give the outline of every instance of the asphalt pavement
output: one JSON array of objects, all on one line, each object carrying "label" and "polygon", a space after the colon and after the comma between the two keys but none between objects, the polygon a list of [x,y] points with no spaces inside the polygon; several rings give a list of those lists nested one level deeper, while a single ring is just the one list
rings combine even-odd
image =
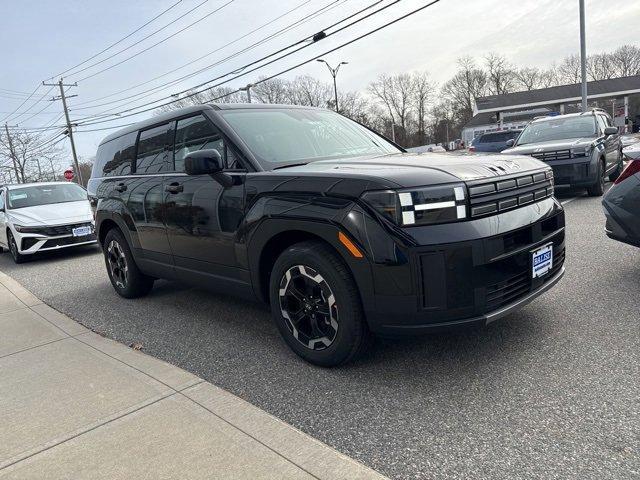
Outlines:
[{"label": "asphalt pavement", "polygon": [[292,354],[280,339],[265,307],[164,281],[158,283],[150,296],[133,301],[117,297],[108,280],[101,254],[94,248],[61,252],[15,266],[8,254],[0,255],[0,270],[15,278],[39,298],[93,330],[128,345],[140,342],[144,352],[183,368],[227,390],[352,457],[393,478],[473,479],[627,479],[640,476],[640,250],[606,239],[600,199],[583,196],[573,199],[565,195],[567,222],[567,272],[560,284],[519,312],[480,330],[442,334],[400,341],[378,340],[366,356],[350,366],[328,370],[311,366]]}]

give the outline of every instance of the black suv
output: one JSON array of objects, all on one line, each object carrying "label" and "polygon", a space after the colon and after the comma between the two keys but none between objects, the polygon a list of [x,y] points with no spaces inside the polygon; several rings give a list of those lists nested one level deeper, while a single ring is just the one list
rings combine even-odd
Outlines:
[{"label": "black suv", "polygon": [[602,196],[604,192],[605,179],[607,175],[611,181],[615,181],[623,170],[623,156],[621,152],[622,146],[618,130],[613,124],[609,115],[601,109],[594,109],[588,112],[538,118],[533,120],[522,132],[518,138],[509,142],[511,147],[501,152],[509,155],[518,154],[530,155],[548,164],[553,168],[556,185],[569,185],[573,187],[586,187],[590,196]]},{"label": "black suv", "polygon": [[149,293],[156,278],[173,279],[221,291],[260,299],[269,303],[281,334],[292,349],[308,361],[328,367],[346,362],[365,348],[372,334],[411,335],[453,326],[482,325],[510,313],[552,287],[564,275],[564,211],[553,195],[552,170],[532,157],[462,157],[445,154],[413,155],[368,129],[331,111],[304,107],[230,104],[195,106],[163,114],[110,135],[100,144],[88,189],[96,217],[96,228],[111,282],[118,294],[129,299]]}]

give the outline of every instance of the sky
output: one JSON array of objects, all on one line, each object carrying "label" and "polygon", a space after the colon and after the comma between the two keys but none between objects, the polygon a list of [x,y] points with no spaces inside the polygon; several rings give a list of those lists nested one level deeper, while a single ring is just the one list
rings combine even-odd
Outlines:
[{"label": "sky", "polygon": [[[0,38],[3,60],[0,72],[0,122],[28,128],[63,125],[61,102],[46,101],[57,91],[40,83],[55,81],[63,74],[65,82],[79,84],[68,89],[70,114],[72,122],[93,115],[117,112],[171,95],[222,75],[320,31],[367,6],[377,3],[367,13],[394,2],[390,0],[257,0],[181,0],[109,0],[22,0],[18,2],[0,0]],[[490,51],[504,55],[516,66],[545,66],[579,51],[578,0],[441,0],[425,10],[324,57],[331,64],[348,61],[337,76],[339,90],[363,90],[379,75],[421,70],[428,72],[434,82],[441,85],[455,72],[456,59],[467,54],[479,60]],[[640,23],[640,0],[586,0],[587,54],[610,51],[625,43],[640,45],[636,28]],[[428,0],[402,0],[374,16],[310,46],[293,55],[225,84],[237,89],[262,75],[271,75],[324,52],[428,3]],[[149,118],[154,111],[124,118],[104,117],[115,121],[77,128],[76,139],[78,154],[86,160],[94,156],[101,139],[115,130],[83,132]],[[332,80],[325,66],[315,61],[282,75],[287,79],[306,73],[327,82]],[[146,98],[132,98],[101,106],[103,102],[113,101],[174,80],[200,69],[201,73],[150,92]],[[305,21],[228,60],[209,66],[303,19]],[[192,64],[156,80],[151,80],[193,60]],[[7,91],[31,93],[37,91],[22,107],[25,96]],[[122,39],[166,10],[170,9],[126,39]],[[115,93],[144,82],[149,83],[123,93]],[[44,140],[60,130],[44,130]],[[70,153],[68,140],[61,142]],[[74,69],[67,70],[93,57]],[[115,46],[99,54],[115,42]]]}]

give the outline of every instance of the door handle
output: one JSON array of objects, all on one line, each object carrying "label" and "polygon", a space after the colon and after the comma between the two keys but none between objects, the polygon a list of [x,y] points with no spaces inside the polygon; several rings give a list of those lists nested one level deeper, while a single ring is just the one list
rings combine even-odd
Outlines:
[{"label": "door handle", "polygon": [[172,183],[167,186],[166,185],[165,191],[169,193],[176,194],[176,193],[183,192],[184,188],[185,187],[181,184],[177,183]]},{"label": "door handle", "polygon": [[123,192],[127,190],[127,188],[126,184],[122,183],[119,183],[115,188],[115,190],[119,192]]}]

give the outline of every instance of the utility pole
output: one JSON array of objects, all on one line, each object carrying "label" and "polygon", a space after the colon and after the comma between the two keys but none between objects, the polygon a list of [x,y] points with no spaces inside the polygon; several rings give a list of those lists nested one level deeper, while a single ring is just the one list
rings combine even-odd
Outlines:
[{"label": "utility pole", "polygon": [[[16,183],[20,183],[20,178],[16,156],[13,147],[11,135],[10,135],[7,123],[5,123],[5,129],[9,146],[9,150],[13,165],[16,178]],[[24,178],[23,181],[24,183]]]},{"label": "utility pole", "polygon": [[336,77],[341,65],[347,65],[349,62],[341,62],[334,68],[331,67],[328,62],[323,59],[317,59],[318,62],[325,63],[331,74],[333,78],[334,91],[335,111],[337,112],[339,111],[338,100],[337,88]]},{"label": "utility pole", "polygon": [[76,175],[75,177],[78,184],[81,185],[83,184],[82,174],[80,170],[77,156],[73,134],[71,121],[70,121],[66,99],[77,95],[72,95],[68,97],[65,96],[64,87],[77,86],[77,83],[69,84],[64,84],[61,77],[57,84],[48,84],[43,81],[43,85],[48,86],[53,86],[58,85],[60,90],[60,97],[52,97],[51,101],[62,100],[63,107],[67,125],[67,128],[71,146],[74,163],[74,167]]},{"label": "utility pole", "polygon": [[245,87],[241,88],[239,88],[239,90],[244,91],[246,91],[247,98],[247,102],[250,103],[252,103],[251,94],[251,87],[253,87],[253,84],[249,84]]},{"label": "utility pole", "polygon": [[587,112],[587,87],[586,64],[586,43],[585,20],[585,5],[584,0],[579,0],[580,20],[580,37],[581,59],[581,84],[582,106],[582,112]]}]

